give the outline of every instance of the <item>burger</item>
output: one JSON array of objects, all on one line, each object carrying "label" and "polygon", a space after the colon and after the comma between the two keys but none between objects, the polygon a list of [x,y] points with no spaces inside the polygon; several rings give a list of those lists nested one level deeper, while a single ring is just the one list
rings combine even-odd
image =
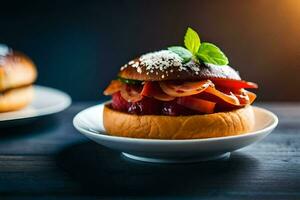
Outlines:
[{"label": "burger", "polygon": [[257,88],[257,84],[242,80],[238,72],[228,65],[228,59],[222,51],[214,44],[200,41],[199,35],[189,27],[184,38],[185,47],[181,46],[172,46],[164,50],[148,53],[130,61],[120,68],[117,79],[113,80],[104,91],[104,95],[112,95],[112,101],[104,105],[103,114],[103,123],[106,130],[110,135],[136,138],[163,139],[186,139],[207,138],[238,135],[249,131],[254,127],[255,117],[251,106],[257,95],[245,89]]},{"label": "burger", "polygon": [[31,102],[33,98],[33,90],[32,83],[36,80],[37,72],[34,64],[31,59],[22,53],[11,49],[5,45],[0,45],[0,112],[5,112],[18,110],[23,108]]}]

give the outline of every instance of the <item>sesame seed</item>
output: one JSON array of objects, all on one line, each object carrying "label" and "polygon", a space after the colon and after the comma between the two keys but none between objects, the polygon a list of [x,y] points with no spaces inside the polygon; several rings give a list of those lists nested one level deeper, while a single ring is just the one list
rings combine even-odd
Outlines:
[{"label": "sesame seed", "polygon": [[[138,73],[142,73],[142,69],[145,70],[147,75],[151,73],[155,73],[157,75],[162,74],[164,74],[160,77],[165,78],[165,76],[168,76],[168,73],[172,73],[176,71],[186,71],[191,72],[196,75],[198,75],[199,74],[201,70],[200,65],[196,63],[182,64],[182,58],[175,53],[171,51],[167,50],[159,50],[161,51],[151,52],[143,55],[137,59],[129,61],[128,64],[129,65],[137,70]],[[127,66],[127,64],[123,66],[122,65],[121,70],[124,70]]]},{"label": "sesame seed", "polygon": [[132,67],[137,68],[139,65],[138,61],[137,63],[136,61],[133,65],[132,63]]},{"label": "sesame seed", "polygon": [[141,74],[142,72],[142,71],[141,67],[137,67],[137,72]]},{"label": "sesame seed", "polygon": [[120,70],[122,71],[123,70],[129,65],[125,64],[126,65],[122,66]]},{"label": "sesame seed", "polygon": [[[182,67],[182,58],[175,53],[171,51],[167,50],[163,50],[155,52],[154,52],[142,55],[139,59],[140,61],[140,65],[146,66],[146,70],[151,72],[152,74],[154,71],[154,69],[164,72],[168,70],[172,67]],[[158,72],[155,73],[158,74]]]}]

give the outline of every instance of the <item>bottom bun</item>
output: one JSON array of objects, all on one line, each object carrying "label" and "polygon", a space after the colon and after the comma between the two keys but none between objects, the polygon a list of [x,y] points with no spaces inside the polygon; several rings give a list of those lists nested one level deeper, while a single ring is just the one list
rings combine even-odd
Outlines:
[{"label": "bottom bun", "polygon": [[23,87],[11,89],[2,93],[0,93],[0,112],[5,112],[18,110],[23,108],[29,104],[32,101],[34,93],[33,91],[33,87],[31,86],[25,86]]},{"label": "bottom bun", "polygon": [[242,134],[248,132],[254,127],[255,121],[254,113],[252,107],[249,106],[228,112],[222,112],[211,114],[184,116],[145,115],[136,115],[119,112],[112,109],[107,105],[105,105],[103,113],[103,120],[104,126],[107,132],[112,135],[135,138],[162,139],[186,139],[207,138],[229,136]]}]

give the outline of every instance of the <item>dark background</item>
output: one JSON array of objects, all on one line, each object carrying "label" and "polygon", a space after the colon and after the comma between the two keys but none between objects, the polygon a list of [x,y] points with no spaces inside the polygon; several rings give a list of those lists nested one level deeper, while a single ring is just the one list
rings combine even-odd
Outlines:
[{"label": "dark background", "polygon": [[271,101],[300,101],[300,93],[297,89],[300,85],[300,0],[255,0],[241,1],[237,0],[221,1],[123,1],[119,0],[111,1],[63,1],[45,0],[43,1],[7,1],[1,2],[0,22],[1,27],[0,36],[1,42],[24,52],[30,56],[38,66],[39,73],[38,84],[54,87],[68,92],[74,100],[94,100],[103,98],[102,91],[111,79],[115,77],[119,67],[132,58],[146,52],[161,49],[173,44],[181,44],[187,26],[191,26],[198,31],[203,41],[209,41],[218,45],[230,59],[230,65],[239,71],[244,79],[258,83],[260,87],[258,91],[258,100]]}]

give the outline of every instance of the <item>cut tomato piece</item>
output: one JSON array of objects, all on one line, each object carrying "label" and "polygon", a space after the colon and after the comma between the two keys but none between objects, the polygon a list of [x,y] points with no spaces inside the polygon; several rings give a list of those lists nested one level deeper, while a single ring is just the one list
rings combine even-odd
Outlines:
[{"label": "cut tomato piece", "polygon": [[239,99],[231,92],[228,92],[228,94],[226,94],[220,91],[213,87],[209,87],[204,91],[207,93],[215,96],[230,104],[238,106],[240,105]]},{"label": "cut tomato piece", "polygon": [[109,86],[105,89],[103,93],[105,94],[103,95],[111,95],[121,90],[121,88],[123,84],[123,83],[118,80],[112,80]]},{"label": "cut tomato piece", "polygon": [[141,95],[142,87],[141,85],[133,85],[123,84],[120,91],[122,98],[123,98],[128,102],[135,102],[139,101],[144,97]]},{"label": "cut tomato piece", "polygon": [[209,101],[201,99],[194,97],[181,97],[177,99],[177,103],[186,107],[190,109],[198,111],[202,113],[206,113],[209,114],[214,112],[214,110],[216,103],[214,102]]},{"label": "cut tomato piece", "polygon": [[211,81],[217,86],[228,88],[258,88],[258,85],[256,83],[244,81],[245,80],[234,80],[230,79],[216,78],[210,78]]},{"label": "cut tomato piece", "polygon": [[210,86],[214,85],[213,84],[211,81],[207,80],[203,81],[191,82],[183,82],[167,81],[163,81],[158,83],[163,91],[164,92],[170,96],[174,97],[178,97],[189,96],[201,93],[202,92],[207,88]]},{"label": "cut tomato piece", "polygon": [[161,88],[160,87],[158,82],[145,82],[141,95],[142,94],[143,96],[152,97],[158,100],[165,101],[171,101],[175,99],[175,97],[170,96],[163,92]]},{"label": "cut tomato piece", "polygon": [[112,94],[112,104],[111,104],[113,109],[126,112],[128,111],[128,108],[130,105],[131,104],[124,99],[122,97],[120,93],[121,92],[116,92]]}]

